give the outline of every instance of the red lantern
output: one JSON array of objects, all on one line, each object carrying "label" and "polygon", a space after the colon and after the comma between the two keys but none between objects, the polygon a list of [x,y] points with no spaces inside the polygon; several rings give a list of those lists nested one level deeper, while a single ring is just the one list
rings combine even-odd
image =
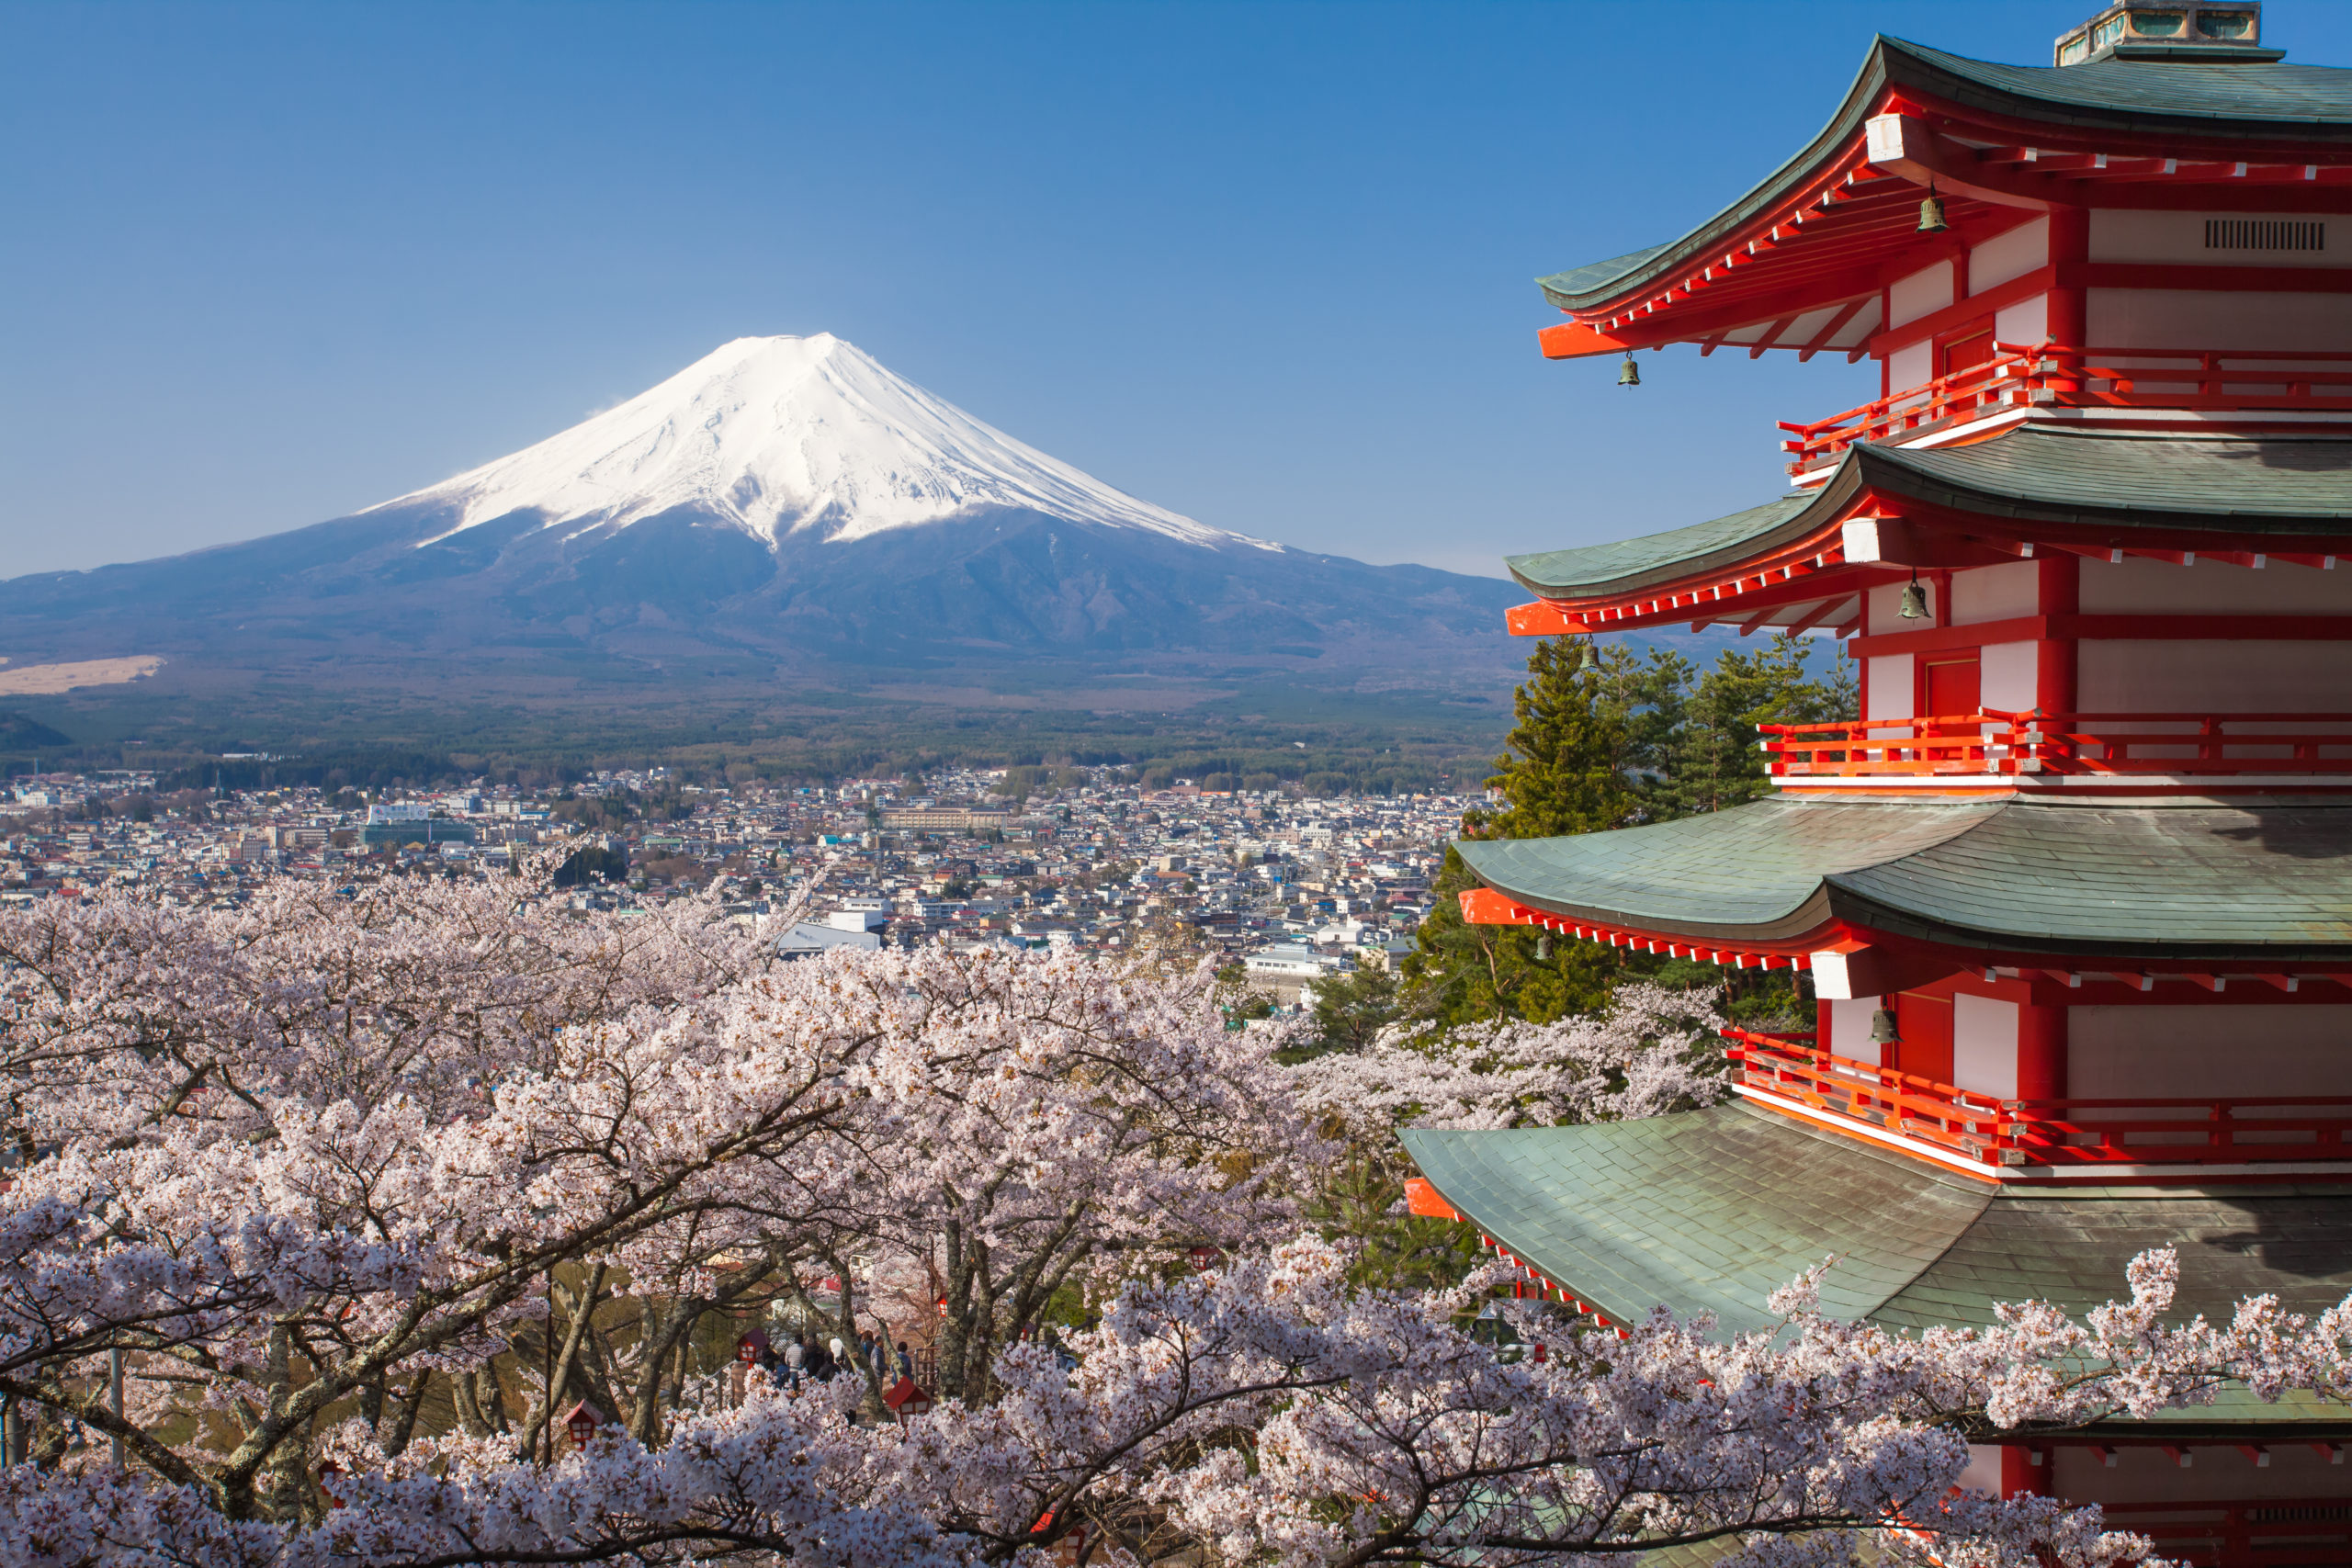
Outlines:
[{"label": "red lantern", "polygon": [[1544,1343],[1538,1342],[1532,1348],[1532,1360],[1537,1363],[1544,1363],[1547,1359],[1547,1348]]},{"label": "red lantern", "polygon": [[1212,1246],[1199,1245],[1189,1247],[1188,1256],[1191,1265],[1195,1271],[1204,1273],[1211,1269],[1223,1257],[1222,1249]]},{"label": "red lantern", "polygon": [[568,1413],[565,1421],[575,1450],[584,1450],[605,1420],[602,1412],[583,1399]]},{"label": "red lantern", "polygon": [[745,1367],[755,1364],[770,1347],[769,1337],[763,1329],[753,1328],[738,1338],[737,1358]]},{"label": "red lantern", "polygon": [[944,1320],[949,1316],[949,1304],[948,1298],[943,1295],[938,1299],[937,1307],[940,1317]]}]

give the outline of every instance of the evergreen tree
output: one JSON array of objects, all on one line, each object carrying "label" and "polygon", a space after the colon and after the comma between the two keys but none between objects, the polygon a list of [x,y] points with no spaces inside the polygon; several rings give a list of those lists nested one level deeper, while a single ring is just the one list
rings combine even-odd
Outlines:
[{"label": "evergreen tree", "polygon": [[1528,661],[1529,677],[1513,697],[1516,724],[1506,739],[1513,754],[1497,758],[1487,787],[1501,794],[1505,806],[1480,823],[1478,836],[1506,838],[1554,837],[1623,827],[1631,818],[1637,804],[1624,776],[1632,738],[1623,699],[1602,671],[1578,669],[1587,641],[1564,639],[1539,641]]},{"label": "evergreen tree", "polygon": [[[1583,643],[1564,638],[1537,644],[1515,701],[1516,724],[1487,786],[1501,796],[1499,808],[1465,814],[1464,834],[1471,838],[1550,837],[1605,830],[1727,808],[1759,798],[1770,787],[1755,726],[1855,716],[1852,663],[1835,651],[1826,679],[1814,676],[1809,646],[1776,637],[1750,654],[1727,649],[1703,676],[1690,660],[1668,649],[1600,649],[1595,670],[1581,669]],[[1459,894],[1481,884],[1451,849],[1432,889],[1433,908],[1404,964],[1400,1015],[1442,1026],[1505,1015],[1542,1021],[1597,1009],[1624,974],[1652,975],[1664,983],[1722,985],[1728,1013],[1747,1020],[1785,1011],[1794,1001],[1786,972],[1732,972],[1555,937],[1548,944],[1531,928],[1469,925],[1460,917]]]},{"label": "evergreen tree", "polygon": [[[1581,670],[1583,640],[1539,641],[1528,660],[1529,679],[1516,693],[1510,754],[1497,759],[1487,786],[1502,796],[1501,809],[1466,814],[1464,833],[1474,838],[1550,837],[1617,829],[1636,819],[1640,803],[1626,776],[1634,739],[1623,696],[1606,669]],[[1470,925],[1460,915],[1459,894],[1480,885],[1458,854],[1450,848],[1432,890],[1433,908],[1417,934],[1418,951],[1405,959],[1402,994],[1410,1016],[1442,1025],[1507,1015],[1544,1021],[1598,1007],[1623,964],[1616,951],[1589,943],[1544,941],[1528,928]]]}]

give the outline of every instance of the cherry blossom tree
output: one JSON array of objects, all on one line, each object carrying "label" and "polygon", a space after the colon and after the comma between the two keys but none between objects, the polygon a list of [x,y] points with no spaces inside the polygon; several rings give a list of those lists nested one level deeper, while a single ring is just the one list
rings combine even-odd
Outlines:
[{"label": "cherry blossom tree", "polygon": [[[95,1433],[233,1520],[317,1516],[314,1451],[323,1431],[356,1415],[390,1455],[438,1427],[543,1461],[559,1447],[551,1417],[582,1396],[650,1446],[690,1375],[732,1352],[695,1337],[828,1270],[848,1280],[848,1246],[895,1247],[939,1269],[959,1297],[973,1373],[1086,1261],[1156,1244],[1238,1243],[1252,1223],[1282,1214],[1300,1125],[1259,1044],[1225,1032],[1194,981],[1169,986],[1096,965],[929,950],[781,964],[698,902],[636,920],[581,916],[532,875],[487,885],[337,896],[289,884],[240,910],[189,910],[117,897],[0,917],[11,1004],[4,1050],[18,1168],[0,1204],[0,1388],[9,1458],[59,1466]],[[129,1358],[119,1398],[107,1375],[115,1356]]]},{"label": "cherry blossom tree", "polygon": [[[1632,990],[1599,1022],[1489,1030],[1434,1068],[1374,1051],[1351,1084],[1324,1062],[1282,1069],[1264,1032],[1227,1030],[1206,970],[1162,975],[1071,958],[897,951],[779,964],[702,901],[631,920],[567,909],[530,874],[487,884],[336,895],[288,886],[235,910],[187,910],[118,897],[0,913],[6,1131],[17,1155],[0,1208],[0,1565],[676,1562],[1040,1563],[1052,1548],[1102,1564],[1585,1564],[1668,1543],[1736,1542],[1752,1563],[2123,1562],[2145,1551],[2083,1510],[1955,1491],[1972,1435],[2040,1431],[2211,1398],[2222,1386],[2346,1396],[2352,1312],[2305,1322],[2258,1298],[2225,1325],[2170,1322],[2171,1258],[2135,1262],[2128,1299],[2079,1319],[2021,1303],[1986,1331],[1903,1335],[1821,1316],[1808,1279],[1781,1295],[1775,1332],[1728,1337],[1660,1312],[1623,1334],[1580,1333],[1531,1302],[1500,1304],[1548,1355],[1516,1360],[1465,1331],[1496,1283],[1490,1271],[1426,1291],[1352,1283],[1349,1248],[1298,1224],[1330,1153],[1317,1124],[1641,1114],[1700,1097],[1704,1005]],[[737,1325],[780,1302],[811,1310],[816,1278],[836,1279],[835,1323],[849,1331],[919,1278],[947,1298],[940,1404],[902,1426],[875,1419],[876,1378],[792,1389],[728,1376]],[[1059,1304],[1087,1307],[1062,1356],[1024,1335]],[[561,1418],[581,1399],[600,1414],[583,1448]]]},{"label": "cherry blossom tree", "polygon": [[2104,1529],[2096,1510],[1958,1489],[1971,1422],[2028,1431],[2206,1399],[2227,1384],[2345,1396],[2352,1383],[2352,1311],[2307,1321],[2256,1300],[2226,1325],[2166,1325],[2175,1266],[2162,1252],[2133,1263],[2131,1297],[2075,1321],[2042,1306],[2011,1308],[1991,1329],[1905,1335],[1822,1318],[1805,1280],[1781,1295],[1776,1330],[1725,1337],[1660,1312],[1625,1333],[1571,1336],[1543,1359],[1504,1360],[1457,1326],[1484,1280],[1438,1294],[1356,1291],[1331,1245],[1302,1239],[1199,1277],[1127,1282],[1095,1328],[1075,1337],[1075,1371],[1032,1345],[1000,1352],[1001,1398],[981,1409],[952,1402],[900,1428],[848,1426],[855,1389],[842,1384],[791,1399],[759,1379],[740,1406],[685,1416],[658,1451],[614,1429],[549,1469],[462,1438],[420,1440],[394,1457],[354,1421],[322,1442],[334,1508],[311,1528],[230,1519],[199,1492],[102,1468],[52,1474],[20,1466],[0,1483],[0,1562],[302,1564],[793,1560],[844,1564],[1043,1562],[1044,1548],[1070,1542],[1092,1563],[1139,1565],[1182,1551],[1212,1564],[1591,1564],[1671,1544],[1734,1543],[1745,1563],[2112,1564],[2145,1560],[2145,1540]]},{"label": "cherry blossom tree", "polygon": [[1470,1129],[1643,1117],[1713,1102],[1724,1094],[1718,1034],[1723,1021],[1709,994],[1634,981],[1619,987],[1603,1012],[1541,1024],[1501,1018],[1431,1031],[1415,1023],[1391,1027],[1363,1052],[1321,1055],[1300,1064],[1301,1099],[1310,1110],[1329,1113],[1367,1133],[1406,1125]]}]

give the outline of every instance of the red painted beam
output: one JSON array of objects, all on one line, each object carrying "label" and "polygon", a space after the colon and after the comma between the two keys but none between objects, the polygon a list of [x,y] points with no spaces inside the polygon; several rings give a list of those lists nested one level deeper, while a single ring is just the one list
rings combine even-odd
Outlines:
[{"label": "red painted beam", "polygon": [[1509,636],[1538,636],[1589,635],[1593,629],[1583,621],[1571,617],[1556,604],[1545,599],[1532,604],[1510,608],[1505,615]]}]

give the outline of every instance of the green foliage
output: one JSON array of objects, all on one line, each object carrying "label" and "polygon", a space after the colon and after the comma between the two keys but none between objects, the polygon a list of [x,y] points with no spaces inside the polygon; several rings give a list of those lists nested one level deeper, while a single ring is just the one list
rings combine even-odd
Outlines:
[{"label": "green foliage", "polygon": [[1404,960],[1402,992],[1409,1017],[1441,1028],[1499,1017],[1520,1017],[1538,1023],[1589,1012],[1602,1007],[1622,973],[1644,971],[1656,961],[1594,943],[1555,940],[1549,957],[1539,957],[1540,934],[1530,928],[1469,924],[1461,917],[1459,893],[1481,886],[1459,855],[1449,848],[1432,890],[1432,911],[1417,931],[1417,950]]},{"label": "green foliage", "polygon": [[1410,1169],[1392,1138],[1385,1154],[1353,1145],[1330,1168],[1306,1206],[1308,1218],[1330,1236],[1354,1241],[1358,1249],[1349,1275],[1357,1285],[1390,1289],[1451,1288],[1481,1260],[1476,1228],[1448,1220],[1418,1217],[1402,1211],[1403,1179]]},{"label": "green foliage", "polygon": [[1397,998],[1398,976],[1385,969],[1367,966],[1316,982],[1313,1013],[1314,1039],[1302,1052],[1301,1055],[1360,1050],[1372,1043],[1383,1029],[1397,1020],[1402,1010]]},{"label": "green foliage", "polygon": [[1530,677],[1514,694],[1516,724],[1506,739],[1513,753],[1496,759],[1488,788],[1500,791],[1506,805],[1481,823],[1481,837],[1535,838],[1599,831],[1625,825],[1635,805],[1626,776],[1630,734],[1626,713],[1599,672],[1581,672],[1577,667],[1584,644],[1563,639],[1538,642],[1528,662]]},{"label": "green foliage", "polygon": [[1799,723],[1857,716],[1857,691],[1850,660],[1833,653],[1826,679],[1815,676],[1807,645],[1773,637],[1749,653],[1727,649],[1705,674],[1679,654],[1655,649],[1645,657],[1623,648],[1611,648],[1600,656],[1599,704],[1623,717],[1631,741],[1626,756],[1643,820],[1659,820],[1724,809],[1761,797],[1770,788],[1757,726],[1762,723]]},{"label": "green foliage", "polygon": [[[1826,678],[1815,676],[1807,645],[1772,637],[1749,653],[1727,649],[1706,673],[1672,650],[1599,649],[1595,670],[1581,670],[1583,644],[1565,638],[1537,643],[1514,704],[1518,721],[1487,784],[1503,797],[1499,808],[1465,816],[1465,837],[1553,837],[1663,821],[1747,803],[1770,789],[1755,725],[1852,716],[1857,709],[1850,662],[1834,654]],[[1686,960],[1666,960],[1517,928],[1470,925],[1460,917],[1459,894],[1480,884],[1451,850],[1432,890],[1432,908],[1404,965],[1405,1012],[1442,1027],[1508,1015],[1542,1022],[1600,1009],[1622,976],[1643,974],[1667,985],[1718,987],[1734,1019],[1770,1018],[1795,1011],[1797,998],[1787,972],[1728,971]]]},{"label": "green foliage", "polygon": [[628,863],[626,850],[600,845],[593,845],[579,850],[567,858],[554,877],[555,886],[564,887],[583,886],[601,881],[618,883],[628,874]]}]

